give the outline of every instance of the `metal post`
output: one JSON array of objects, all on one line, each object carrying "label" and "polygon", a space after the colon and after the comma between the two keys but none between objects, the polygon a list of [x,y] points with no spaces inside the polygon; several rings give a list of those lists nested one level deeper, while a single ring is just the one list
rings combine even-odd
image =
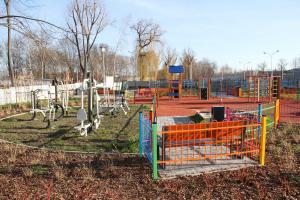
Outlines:
[{"label": "metal post", "polygon": [[151,109],[149,112],[149,118],[151,124],[153,121],[153,111]]},{"label": "metal post", "polygon": [[279,119],[279,115],[280,111],[279,106],[279,101],[281,100],[277,99],[276,99],[275,103],[274,114],[274,128],[277,128],[278,123]]},{"label": "metal post", "polygon": [[265,165],[265,156],[266,140],[266,118],[264,115],[262,118],[261,129],[262,127],[262,132],[260,140],[260,165],[263,166]]},{"label": "metal post", "polygon": [[[261,124],[262,118],[262,105],[260,102],[258,105],[258,119],[257,120],[259,124]],[[258,130],[258,137],[260,137],[261,132],[261,128],[259,125]]]},{"label": "metal post", "polygon": [[159,179],[158,178],[158,173],[157,156],[157,125],[155,121],[152,125],[152,172],[153,170],[152,177],[155,180]]},{"label": "metal post", "polygon": [[56,81],[56,77],[54,80],[55,94],[55,103],[58,103],[58,85],[57,87],[58,84],[57,79]]},{"label": "metal post", "polygon": [[88,120],[91,124],[93,122],[92,115],[92,95],[93,91],[91,90],[93,90],[92,85],[93,77],[92,79],[92,75],[93,74],[89,73],[88,89]]},{"label": "metal post", "polygon": [[142,157],[143,155],[143,113],[141,112],[139,112],[139,156]]},{"label": "metal post", "polygon": [[231,118],[230,113],[230,109],[231,108],[227,107],[226,112],[226,117],[227,121],[230,121],[230,116]]}]

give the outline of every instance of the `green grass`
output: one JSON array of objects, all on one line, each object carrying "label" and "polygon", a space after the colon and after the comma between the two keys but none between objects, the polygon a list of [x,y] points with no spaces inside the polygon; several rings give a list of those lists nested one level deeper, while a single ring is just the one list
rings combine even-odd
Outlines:
[{"label": "green grass", "polygon": [[30,113],[17,117],[8,119],[0,122],[0,138],[17,143],[21,143],[32,146],[50,148],[58,150],[77,151],[99,152],[103,151],[108,152],[129,152],[134,153],[138,152],[138,112],[146,107],[137,105],[133,105],[130,112],[126,116],[121,112],[114,116],[105,115],[102,121],[100,127],[96,130],[89,133],[87,137],[81,136],[77,130],[73,128],[81,123],[76,118],[77,109],[73,108],[69,111],[69,115],[57,121],[51,123],[52,128],[47,128],[47,123],[42,121],[42,116],[38,114],[38,119],[34,120],[31,120],[32,115]]}]

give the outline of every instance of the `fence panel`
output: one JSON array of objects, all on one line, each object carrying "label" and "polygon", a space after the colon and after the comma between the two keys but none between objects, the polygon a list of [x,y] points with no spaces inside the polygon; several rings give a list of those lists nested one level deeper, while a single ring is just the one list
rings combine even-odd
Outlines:
[{"label": "fence panel", "polygon": [[228,160],[246,158],[258,161],[260,144],[259,136],[260,132],[259,129],[260,125],[255,121],[227,121],[223,122],[217,122],[194,124],[186,124],[165,126],[163,131],[158,133],[160,150],[158,162],[162,167],[171,166],[198,164],[212,164]]},{"label": "fence panel", "polygon": [[282,83],[282,87],[280,93],[280,122],[296,123],[300,123],[300,82],[298,81],[285,81]]},{"label": "fence panel", "polygon": [[139,119],[140,127],[140,136],[139,140],[140,144],[140,155],[145,155],[145,156],[149,162],[150,163],[152,164],[153,159],[152,158],[152,125],[151,121],[148,116],[150,115],[141,112],[140,115],[140,121]]},{"label": "fence panel", "polygon": [[[31,98],[31,91],[32,91],[39,89],[43,91],[39,94],[42,96],[48,97],[48,92],[49,90],[52,94],[55,91],[54,86],[46,85],[34,85],[30,86],[26,86],[12,87],[4,89],[0,89],[0,105],[11,104],[19,103],[30,102]],[[70,91],[80,87],[82,83],[77,83],[73,84],[61,85],[58,86],[58,90],[68,90]]]}]

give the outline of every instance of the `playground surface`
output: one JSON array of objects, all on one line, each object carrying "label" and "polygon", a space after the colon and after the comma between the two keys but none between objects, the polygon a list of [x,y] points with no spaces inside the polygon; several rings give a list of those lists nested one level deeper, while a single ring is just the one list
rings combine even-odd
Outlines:
[{"label": "playground surface", "polygon": [[[238,97],[219,99],[221,98],[212,98],[209,100],[201,100],[196,96],[191,96],[187,97],[183,97],[181,100],[175,99],[171,99],[167,97],[160,98],[158,102],[157,111],[157,116],[191,116],[197,113],[202,112],[211,112],[211,107],[216,106],[223,106],[228,107],[231,109],[237,109],[243,111],[254,111],[258,109],[258,104],[261,103],[266,106],[271,106],[273,102],[269,102],[269,98],[261,98],[258,103],[256,99],[250,98],[236,98]],[[287,99],[280,99],[280,122],[299,123],[300,121],[300,104],[299,100]]]},{"label": "playground surface", "polygon": [[[177,99],[171,100],[167,97],[159,99],[158,103],[157,112],[157,116],[191,116],[198,112],[211,112],[211,106],[222,106],[229,107],[233,109],[256,110],[258,103],[253,99],[248,100],[248,98],[225,98],[221,100],[220,98],[212,98],[209,100],[201,100],[196,96],[192,96],[188,97],[184,97],[180,100]],[[261,99],[260,102],[265,104],[269,102],[268,99]]]}]

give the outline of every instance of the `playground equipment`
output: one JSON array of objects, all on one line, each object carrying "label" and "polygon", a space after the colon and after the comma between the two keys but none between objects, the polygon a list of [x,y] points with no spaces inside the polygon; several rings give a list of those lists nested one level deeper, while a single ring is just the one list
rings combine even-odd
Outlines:
[{"label": "playground equipment", "polygon": [[[100,115],[99,108],[99,101],[100,99],[98,93],[97,94],[96,82],[93,78],[93,77],[92,73],[88,73],[88,79],[85,79],[80,90],[81,90],[81,107],[77,113],[77,119],[81,121],[80,125],[75,127],[75,129],[79,130],[81,136],[87,136],[87,135],[89,131],[98,129],[100,124],[103,117],[103,115]],[[88,102],[87,113],[84,107],[84,92],[87,91],[88,95]]]},{"label": "playground equipment", "polygon": [[[169,91],[168,96],[172,98],[170,99],[177,98],[180,100],[182,97],[182,83],[183,79],[184,67],[181,65],[177,66],[169,66],[169,82],[168,80],[169,87]],[[174,81],[174,77],[177,73],[178,77],[177,81],[176,78]]]},{"label": "playground equipment", "polygon": [[254,76],[253,75],[247,76],[247,89],[246,93],[249,101],[252,97],[252,99],[256,99],[259,103],[260,99],[260,98],[267,97],[268,97],[270,102],[273,98],[279,98],[280,96],[280,83],[281,79],[280,76],[271,76],[267,74],[259,74]]},{"label": "playground equipment", "polygon": [[198,84],[198,90],[199,98],[202,100],[209,100],[211,96],[211,79],[209,78],[203,78],[203,77],[199,79]]}]

